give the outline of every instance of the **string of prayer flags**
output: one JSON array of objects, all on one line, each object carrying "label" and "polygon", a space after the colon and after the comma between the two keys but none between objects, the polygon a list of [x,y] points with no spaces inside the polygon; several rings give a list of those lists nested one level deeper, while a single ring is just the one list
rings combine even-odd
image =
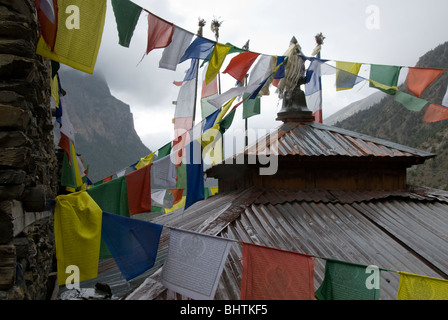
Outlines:
[{"label": "string of prayer flags", "polygon": [[153,267],[156,260],[161,232],[163,227],[160,225],[145,221],[120,216],[106,212],[102,212],[102,229],[101,234],[123,276],[128,281],[138,276]]},{"label": "string of prayer flags", "polygon": [[102,37],[106,11],[107,4],[107,0],[99,0],[95,1],[87,0],[77,0],[76,5],[79,10],[72,10],[68,7],[71,6],[73,1],[69,0],[57,0],[58,11],[71,13],[71,16],[62,15],[58,14],[58,26],[65,26],[63,27],[58,27],[53,51],[46,43],[42,36],[37,45],[36,53],[57,62],[59,62],[86,73],[93,74]]},{"label": "string of prayer flags", "polygon": [[199,300],[209,300],[213,299],[233,240],[182,230],[171,228],[168,253],[162,272],[162,284],[169,289],[192,299]]},{"label": "string of prayer flags", "polygon": [[181,63],[189,59],[195,59],[204,60],[212,53],[215,46],[216,42],[214,42],[205,38],[197,36],[189,46],[181,58],[179,62],[180,63]]},{"label": "string of prayer flags", "polygon": [[55,198],[54,225],[58,280],[58,285],[65,285],[67,280],[72,274],[72,272],[67,272],[69,266],[76,266],[79,270],[79,281],[89,280],[97,277],[98,273],[100,246],[102,223],[102,210],[85,190],[67,195],[60,195]]},{"label": "string of prayer flags", "polygon": [[147,212],[151,212],[151,171],[153,164],[150,164],[139,169],[129,173],[125,175],[129,212],[130,216],[140,213]]},{"label": "string of prayer flags", "polygon": [[251,52],[243,52],[232,58],[226,68],[223,72],[225,74],[229,74],[239,82],[243,82],[243,81],[249,70],[260,54]]},{"label": "string of prayer flags", "polygon": [[119,39],[119,43],[121,46],[129,48],[132,37],[136,26],[140,16],[143,9],[139,6],[133,2],[129,0],[112,0],[111,2],[116,22]]},{"label": "string of prayer flags", "polygon": [[54,52],[55,45],[58,25],[58,5],[57,0],[35,0],[40,26],[41,34],[45,42],[49,48],[51,52]]},{"label": "string of prayer flags", "polygon": [[174,26],[174,30],[171,43],[163,51],[162,56],[159,62],[159,67],[162,68],[174,71],[176,70],[182,56],[192,41],[194,34],[181,28]]},{"label": "string of prayer flags", "polygon": [[406,79],[406,84],[407,90],[419,98],[425,89],[431,85],[445,70],[444,69],[424,68],[410,67]]},{"label": "string of prayer flags", "polygon": [[313,256],[247,243],[243,243],[243,267],[241,283],[241,289],[240,300],[314,300],[314,263]]},{"label": "string of prayer flags", "polygon": [[157,16],[146,10],[145,10],[148,14],[148,39],[147,43],[146,54],[150,52],[155,49],[159,49],[168,47],[172,40],[173,35],[174,31],[174,26],[173,24],[162,19]]},{"label": "string of prayer flags", "polygon": [[231,46],[225,45],[218,43],[214,46],[214,48],[207,68],[205,80],[206,84],[208,84],[214,80],[217,76],[228,53],[231,48]]},{"label": "string of prayer flags", "polygon": [[370,86],[378,89],[386,93],[394,95],[398,90],[397,85],[401,67],[399,66],[382,65],[372,64],[370,71]]},{"label": "string of prayer flags", "polygon": [[400,280],[398,292],[397,296],[397,300],[448,300],[448,280],[441,279],[413,274],[405,272],[398,272],[400,275]]},{"label": "string of prayer flags", "polygon": [[357,84],[363,80],[363,78],[358,76],[358,74],[362,65],[361,63],[357,63],[341,61],[336,61],[336,91],[347,90],[353,88]]},{"label": "string of prayer flags", "polygon": [[423,120],[430,123],[432,122],[436,122],[448,119],[448,107],[436,104],[430,104],[426,112],[425,113]]},{"label": "string of prayer flags", "polygon": [[378,267],[372,266],[367,266],[334,260],[330,259],[326,259],[325,276],[323,281],[315,293],[316,298],[319,300],[379,300],[380,296],[380,271]]}]

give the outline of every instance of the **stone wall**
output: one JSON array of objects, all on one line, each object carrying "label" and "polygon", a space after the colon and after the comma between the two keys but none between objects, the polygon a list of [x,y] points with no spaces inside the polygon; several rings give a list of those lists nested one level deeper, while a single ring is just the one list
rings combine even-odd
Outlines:
[{"label": "stone wall", "polygon": [[53,217],[50,202],[57,195],[60,175],[58,160],[54,145],[52,114],[50,106],[50,62],[34,53],[39,35],[39,25],[34,0],[0,0],[0,300],[17,299],[48,299],[48,289],[53,283],[48,279],[55,269],[53,225]]}]

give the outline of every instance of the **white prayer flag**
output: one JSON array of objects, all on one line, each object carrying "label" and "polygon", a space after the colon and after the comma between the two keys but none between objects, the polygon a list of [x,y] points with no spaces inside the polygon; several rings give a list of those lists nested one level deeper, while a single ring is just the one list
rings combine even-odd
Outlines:
[{"label": "white prayer flag", "polygon": [[194,34],[190,32],[175,26],[173,34],[172,41],[169,46],[164,49],[161,59],[159,62],[159,67],[170,70],[175,71],[180,60],[183,55],[190,44],[193,38]]},{"label": "white prayer flag", "polygon": [[448,87],[444,97],[442,101],[442,105],[446,107],[448,107]]},{"label": "white prayer flag", "polygon": [[178,293],[195,300],[210,300],[214,298],[218,283],[230,249],[233,240],[201,234],[194,232],[175,229],[170,229],[170,239],[168,252],[168,256],[163,267],[162,274],[162,284],[167,288]]}]

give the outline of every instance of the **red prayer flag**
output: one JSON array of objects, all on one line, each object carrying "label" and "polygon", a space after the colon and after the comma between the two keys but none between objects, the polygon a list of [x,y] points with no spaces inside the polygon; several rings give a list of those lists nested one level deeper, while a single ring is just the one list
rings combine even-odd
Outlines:
[{"label": "red prayer flag", "polygon": [[232,59],[223,73],[229,74],[233,77],[240,82],[242,82],[244,78],[248,71],[259,55],[258,53],[248,52],[243,52],[233,58]]},{"label": "red prayer flag", "polygon": [[444,106],[436,104],[430,104],[424,116],[423,120],[426,122],[435,122],[443,120],[448,119],[448,107],[444,107]]},{"label": "red prayer flag", "polygon": [[314,300],[314,263],[313,256],[277,249],[251,244],[243,243],[243,268],[241,284],[241,300]]},{"label": "red prayer flag", "polygon": [[420,68],[414,67],[410,67],[406,80],[407,89],[417,97],[420,97],[424,90],[438,78],[444,71],[444,69]]},{"label": "red prayer flag", "polygon": [[177,204],[180,200],[182,200],[183,193],[184,189],[168,189],[172,194],[174,199],[173,201],[173,205]]},{"label": "red prayer flag", "polygon": [[147,11],[148,13],[148,41],[147,45],[146,54],[147,54],[154,49],[163,48],[167,47],[171,43],[174,30],[174,25],[158,17]]},{"label": "red prayer flag", "polygon": [[56,41],[57,30],[58,24],[58,9],[57,0],[35,0],[38,15],[40,26],[41,34],[46,43],[50,48],[53,53]]},{"label": "red prayer flag", "polygon": [[129,214],[131,216],[135,214],[151,211],[151,182],[150,175],[152,163],[137,170],[127,174],[125,176],[127,187]]}]

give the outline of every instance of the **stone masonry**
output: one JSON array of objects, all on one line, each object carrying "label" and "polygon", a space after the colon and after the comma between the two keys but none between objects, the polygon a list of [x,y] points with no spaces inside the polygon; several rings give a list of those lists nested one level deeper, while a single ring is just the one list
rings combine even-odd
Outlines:
[{"label": "stone masonry", "polygon": [[57,196],[60,174],[53,133],[52,114],[50,106],[50,65],[48,60],[36,55],[35,50],[39,35],[39,24],[34,0],[0,0],[0,300],[39,300],[48,299],[54,284],[51,280],[55,269],[55,251],[53,229],[53,213],[50,201]]}]

